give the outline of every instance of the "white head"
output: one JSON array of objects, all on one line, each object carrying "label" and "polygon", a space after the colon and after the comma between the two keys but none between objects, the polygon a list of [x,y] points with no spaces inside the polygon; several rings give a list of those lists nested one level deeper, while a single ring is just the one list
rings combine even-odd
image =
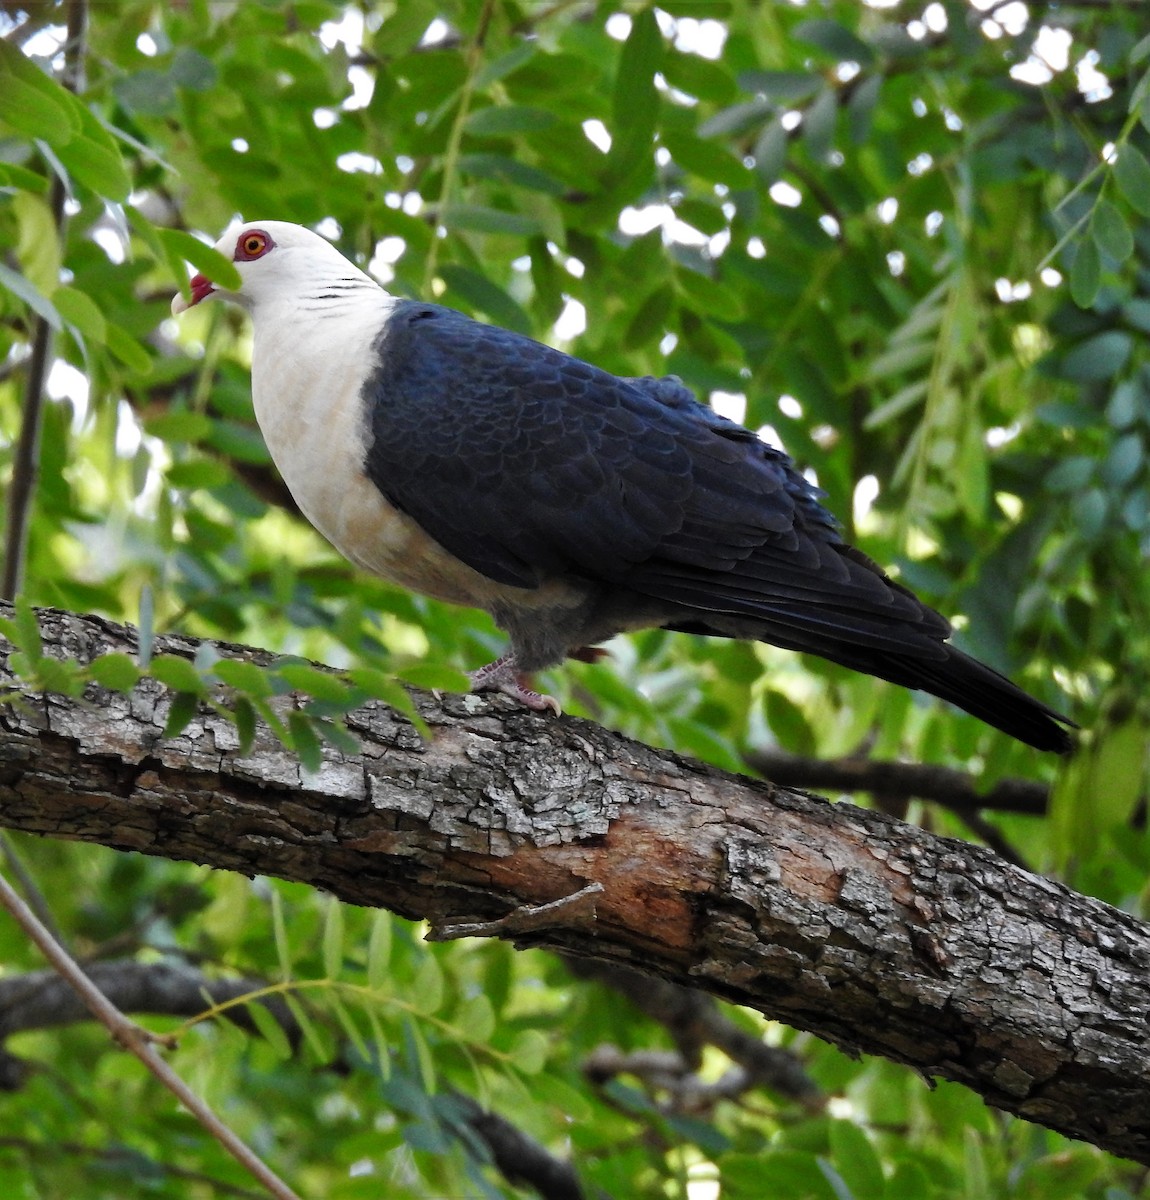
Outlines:
[{"label": "white head", "polygon": [[241,276],[241,287],[235,291],[222,290],[201,273],[190,280],[191,299],[186,301],[180,293],[172,300],[172,314],[178,315],[190,307],[218,295],[252,310],[264,302],[289,298],[304,299],[320,285],[337,283],[378,286],[345,258],[324,238],[310,230],[289,222],[270,220],[234,224],[215,243],[215,249],[233,262]]}]

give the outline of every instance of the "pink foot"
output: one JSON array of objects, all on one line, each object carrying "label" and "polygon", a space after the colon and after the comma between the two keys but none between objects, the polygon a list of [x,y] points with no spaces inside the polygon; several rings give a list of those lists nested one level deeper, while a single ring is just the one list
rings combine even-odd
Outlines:
[{"label": "pink foot", "polygon": [[529,675],[518,670],[511,655],[506,655],[469,674],[472,692],[497,691],[518,701],[530,709],[540,712],[550,710],[556,715],[561,715],[561,707],[554,697],[537,692],[529,686]]}]

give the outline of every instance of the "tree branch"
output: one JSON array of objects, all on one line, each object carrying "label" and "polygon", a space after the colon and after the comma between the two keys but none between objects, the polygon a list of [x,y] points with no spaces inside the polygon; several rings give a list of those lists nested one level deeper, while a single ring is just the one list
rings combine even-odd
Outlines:
[{"label": "tree branch", "polygon": [[[215,978],[191,966],[174,962],[143,963],[128,959],[92,963],[83,968],[89,980],[110,1004],[122,1013],[159,1014],[192,1018],[204,1013],[207,1000],[217,1005],[262,990],[268,981],[254,978]],[[573,1166],[557,1158],[502,1116],[486,1109],[459,1092],[455,1095],[463,1120],[487,1146],[493,1162],[510,1182],[529,1185],[547,1200],[585,1200]],[[57,1027],[88,1019],[92,1015],[80,996],[55,970],[44,970],[0,980],[0,1043],[16,1032]],[[255,1001],[269,1010],[294,1045],[303,1034],[290,1008],[279,996],[264,996]],[[14,1091],[28,1077],[21,1061],[0,1048],[0,1088]],[[231,1007],[223,1015],[250,1032],[259,1033],[244,1007]]]},{"label": "tree branch", "polygon": [[979,792],[975,778],[965,772],[943,766],[852,758],[820,760],[771,751],[762,751],[746,756],[747,765],[781,786],[855,793],[868,792],[905,802],[916,798],[937,803],[964,816],[984,810],[1004,811],[1039,816],[1044,815],[1049,799],[1049,787],[1031,780],[1004,779],[985,792]]},{"label": "tree branch", "polygon": [[[91,687],[81,704],[56,696],[27,696],[7,710],[0,748],[0,823],[10,827],[310,883],[349,901],[444,925],[491,921],[601,885],[594,907],[558,905],[547,924],[513,935],[517,942],[623,964],[745,1004],[850,1049],[866,1050],[972,1087],[991,1104],[1146,1164],[1150,1155],[1150,927],[1120,911],[1005,863],[987,850],[935,836],[886,816],[748,780],[630,741],[579,719],[541,717],[499,697],[416,698],[436,737],[426,744],[405,719],[375,703],[350,715],[363,752],[347,757],[325,746],[323,766],[311,775],[262,728],[244,758],[232,725],[205,707],[176,740],[161,739],[171,695],[147,679],[128,696]],[[135,648],[133,631],[100,619],[45,611],[40,626],[49,653],[79,657]],[[159,648],[191,656],[195,640],[168,637]]]},{"label": "tree branch", "polygon": [[140,1060],[147,1069],[236,1160],[278,1200],[300,1200],[296,1193],[255,1154],[176,1073],[157,1051],[155,1036],[128,1019],[92,982],[79,965],[55,939],[4,878],[0,875],[0,901],[61,977],[71,987],[94,1018],[105,1026],[116,1042]]}]

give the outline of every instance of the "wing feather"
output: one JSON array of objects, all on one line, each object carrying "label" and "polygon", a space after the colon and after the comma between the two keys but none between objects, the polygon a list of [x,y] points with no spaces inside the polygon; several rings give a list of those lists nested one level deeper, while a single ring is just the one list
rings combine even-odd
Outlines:
[{"label": "wing feather", "polygon": [[412,303],[398,306],[379,342],[379,365],[363,386],[369,422],[366,468],[377,486],[443,546],[473,568],[501,582],[532,589],[555,571],[615,583],[675,605],[766,622],[780,639],[817,650],[816,639],[842,640],[873,652],[934,656],[933,645],[949,634],[949,626],[860,553],[844,545],[818,494],[784,454],[701,404],[678,381],[617,377],[514,333],[480,324],[440,306]]}]

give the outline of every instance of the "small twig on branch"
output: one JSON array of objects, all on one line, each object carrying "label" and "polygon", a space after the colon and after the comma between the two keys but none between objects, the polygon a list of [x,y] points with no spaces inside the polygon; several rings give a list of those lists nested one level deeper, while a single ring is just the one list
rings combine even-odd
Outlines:
[{"label": "small twig on branch", "polygon": [[447,941],[469,936],[481,937],[490,936],[513,937],[551,927],[557,914],[562,913],[563,923],[567,924],[574,918],[584,916],[594,919],[596,897],[605,891],[600,883],[593,883],[572,894],[546,904],[520,907],[503,917],[493,921],[433,925],[425,939],[429,941]]},{"label": "small twig on branch", "polygon": [[284,1182],[227,1127],[203,1100],[197,1096],[158,1053],[154,1042],[162,1040],[131,1021],[104,996],[15,891],[4,877],[0,874],[0,901],[57,972],[74,988],[94,1017],[105,1026],[119,1044],[138,1057],[159,1082],[171,1091],[184,1106],[216,1140],[278,1200],[300,1200],[297,1194]]}]

